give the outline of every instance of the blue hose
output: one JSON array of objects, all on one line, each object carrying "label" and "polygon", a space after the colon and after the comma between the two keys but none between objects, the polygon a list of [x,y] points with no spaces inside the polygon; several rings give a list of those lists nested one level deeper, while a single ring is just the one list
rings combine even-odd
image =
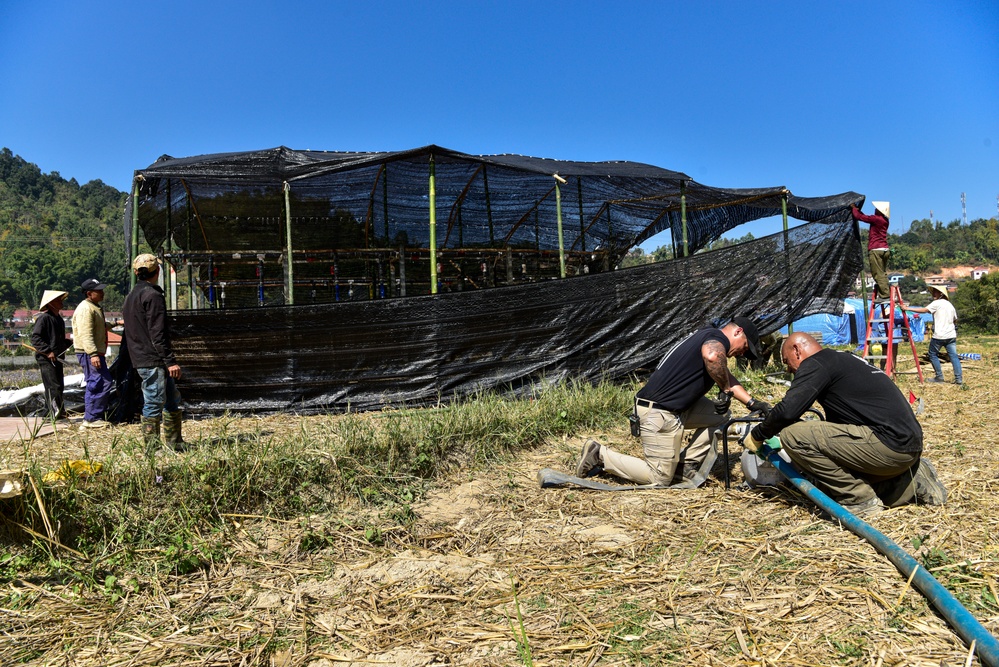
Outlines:
[{"label": "blue hose", "polygon": [[759,452],[807,497],[854,533],[865,539],[890,560],[905,577],[912,577],[912,585],[924,595],[964,641],[968,645],[975,641],[975,651],[981,663],[987,667],[999,667],[999,643],[959,601],[923,567],[905,551],[882,533],[852,514],[804,478],[794,466],[780,458],[778,451],[764,445]]}]

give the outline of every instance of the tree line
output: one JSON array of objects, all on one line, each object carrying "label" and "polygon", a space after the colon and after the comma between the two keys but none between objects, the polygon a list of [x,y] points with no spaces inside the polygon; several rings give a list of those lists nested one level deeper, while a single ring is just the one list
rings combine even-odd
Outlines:
[{"label": "tree line", "polygon": [[66,180],[58,172],[42,173],[39,167],[3,148],[0,152],[0,317],[7,320],[16,308],[36,309],[44,289],[56,289],[70,292],[69,304],[74,304],[82,298],[79,286],[86,278],[96,277],[107,284],[105,308],[111,310],[119,309],[128,286],[127,253],[123,237],[122,219],[126,194],[96,179],[81,185],[73,178]]},{"label": "tree line", "polygon": [[[0,320],[8,318],[15,308],[36,309],[44,289],[61,289],[71,293],[70,305],[79,300],[79,284],[93,276],[107,283],[105,309],[119,310],[128,284],[127,251],[121,225],[127,194],[96,179],[81,186],[74,178],[66,180],[57,172],[45,173],[5,147],[0,152]],[[958,219],[946,224],[925,219],[913,221],[905,231],[888,235],[892,251],[891,270],[915,275],[935,273],[947,265],[999,265],[999,219],[977,219],[964,226]],[[954,301],[966,325],[977,331],[999,334],[999,270],[980,281],[962,282]],[[672,247],[662,246],[648,254],[636,247],[622,260],[622,266],[674,259]],[[709,244],[705,251],[755,240],[751,232],[735,239],[721,238]],[[866,226],[861,225],[862,242],[866,245]]]}]

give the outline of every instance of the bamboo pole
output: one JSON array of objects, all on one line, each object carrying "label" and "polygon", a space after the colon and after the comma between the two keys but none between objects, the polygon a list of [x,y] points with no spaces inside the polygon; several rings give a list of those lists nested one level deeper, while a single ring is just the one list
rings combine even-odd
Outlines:
[{"label": "bamboo pole", "polygon": [[563,227],[561,204],[561,197],[560,184],[565,184],[566,180],[557,174],[552,175],[556,181],[555,190],[556,196],[557,229],[558,237],[560,268],[560,278],[566,278],[565,254],[564,250]]},{"label": "bamboo pole", "polygon": [[490,246],[495,242],[494,233],[495,235],[494,229],[488,180],[487,171],[484,164],[482,170],[483,183],[485,200],[487,212],[487,218],[489,233]]},{"label": "bamboo pole", "polygon": [[[783,228],[783,233],[786,269],[786,278],[790,280],[790,252],[788,230],[787,200],[789,192],[786,191],[782,194],[781,201]],[[794,333],[793,320],[789,312],[788,329],[789,335]]]},{"label": "bamboo pole", "polygon": [[284,192],[286,223],[287,280],[286,295],[286,305],[294,305],[294,283],[293,254],[291,227],[290,204],[290,185],[286,180],[284,183]]},{"label": "bamboo pole", "polygon": [[[192,310],[196,309],[195,288],[192,263],[189,259],[186,263],[187,267],[187,280],[189,293],[188,304],[188,310]],[[191,205],[190,198],[188,195],[185,200],[186,202],[186,251],[192,250],[192,242],[191,227],[192,223],[191,214]]]},{"label": "bamboo pole", "polygon": [[133,184],[132,203],[132,219],[131,232],[129,242],[129,284],[130,290],[135,287],[136,279],[135,274],[131,269],[133,261],[137,255],[138,243],[138,212],[139,204],[138,200],[139,188],[139,180],[141,177],[137,176],[134,180]]},{"label": "bamboo pole", "polygon": [[166,230],[164,242],[165,248],[164,256],[165,282],[165,300],[169,308],[176,309],[176,296],[175,283],[171,278],[172,270],[172,235],[173,231],[172,226],[172,192],[170,179],[167,179],[166,190]]},{"label": "bamboo pole", "polygon": [[681,208],[682,240],[683,246],[683,256],[686,257],[689,255],[687,219],[686,214],[686,188],[685,181],[681,181],[681,192],[680,196]]},{"label": "bamboo pole", "polygon": [[435,164],[433,156],[431,154],[429,166],[429,231],[430,239],[429,243],[430,259],[430,268],[431,294],[437,294],[437,259],[436,236],[436,201],[435,178]]}]

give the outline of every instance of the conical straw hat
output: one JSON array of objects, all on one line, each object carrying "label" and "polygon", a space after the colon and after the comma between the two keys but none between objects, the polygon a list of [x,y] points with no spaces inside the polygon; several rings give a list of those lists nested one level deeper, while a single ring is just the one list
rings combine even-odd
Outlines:
[{"label": "conical straw hat", "polygon": [[54,300],[60,297],[64,297],[68,296],[68,292],[55,290],[46,290],[43,294],[38,310],[44,310],[47,305]]}]

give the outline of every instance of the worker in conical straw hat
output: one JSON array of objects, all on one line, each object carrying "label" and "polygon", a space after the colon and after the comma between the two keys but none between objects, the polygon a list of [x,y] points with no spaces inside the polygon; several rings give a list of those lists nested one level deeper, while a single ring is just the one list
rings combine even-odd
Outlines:
[{"label": "worker in conical straw hat", "polygon": [[890,201],[872,201],[875,211],[873,215],[865,215],[855,206],[851,206],[851,212],[855,221],[865,222],[870,225],[868,244],[868,257],[870,268],[876,287],[876,297],[883,299],[889,298],[889,285],[887,275],[887,269],[890,253],[888,242],[888,234],[890,211]]},{"label": "worker in conical straw hat", "polygon": [[68,296],[68,292],[57,290],[45,290],[39,305],[40,312],[34,324],[31,335],[31,340],[35,353],[35,360],[39,367],[45,395],[46,417],[52,420],[65,419],[66,415],[63,401],[64,381],[63,365],[60,358],[72,343],[66,339],[65,324],[60,314],[64,298]]}]

